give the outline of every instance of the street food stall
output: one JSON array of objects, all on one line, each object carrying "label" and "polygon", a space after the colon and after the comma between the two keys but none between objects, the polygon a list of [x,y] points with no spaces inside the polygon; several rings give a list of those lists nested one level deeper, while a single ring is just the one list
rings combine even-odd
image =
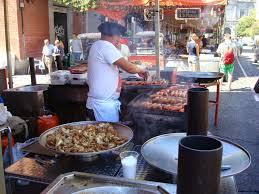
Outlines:
[{"label": "street food stall", "polygon": [[[120,122],[106,122],[88,121],[90,116],[85,107],[89,88],[88,83],[87,66],[84,64],[80,66],[73,67],[67,71],[58,71],[51,74],[51,85],[44,85],[28,86],[4,91],[4,98],[10,111],[25,117],[33,116],[37,118],[42,110],[47,109],[58,116],[60,125],[41,132],[40,136],[25,142],[21,150],[27,154],[5,169],[5,175],[8,193],[12,193],[15,189],[16,182],[42,185],[42,194],[67,193],[114,193],[173,194],[179,192],[181,185],[189,181],[178,181],[183,177],[191,177],[195,180],[199,180],[197,176],[203,177],[221,194],[237,194],[237,190],[234,176],[248,168],[251,162],[251,156],[243,147],[225,139],[216,136],[208,132],[208,108],[211,103],[215,103],[214,125],[217,125],[219,106],[219,81],[224,75],[217,72],[185,72],[166,71],[163,51],[165,35],[157,33],[159,25],[156,24],[156,31],[146,31],[134,33],[132,44],[137,44],[131,53],[130,61],[140,61],[151,69],[156,66],[158,70],[159,76],[143,80],[127,80],[122,83],[122,90],[120,99],[123,108]],[[192,138],[191,132],[202,136],[200,145],[190,150],[197,151],[187,162],[183,162],[181,142]],[[173,9],[177,6],[205,6],[205,1],[197,1],[178,0],[174,1],[160,1],[161,5]],[[84,52],[86,59],[92,42],[101,38],[99,33],[78,35],[85,48]],[[216,100],[209,101],[209,92],[206,88],[212,85],[217,85]],[[172,30],[176,33],[171,38],[182,41],[185,37],[175,35],[182,30],[181,24],[178,30]],[[224,5],[225,0],[208,0],[211,4]],[[16,99],[17,95],[24,99],[27,109],[23,109],[21,102]],[[184,164],[188,164],[193,168],[187,173],[183,173]],[[121,2],[110,2],[112,6],[126,5],[130,2]],[[145,6],[144,1],[133,1],[133,6]],[[196,158],[204,158],[202,165],[207,169],[202,169]],[[203,189],[209,189],[204,182]],[[33,97],[34,101],[30,101],[29,95]],[[203,153],[212,155],[204,157]],[[193,138],[190,146],[195,142]],[[155,15],[159,17],[158,10]],[[205,134],[198,131],[204,130]],[[215,157],[214,161],[208,160]],[[202,189],[197,183],[197,188]],[[196,161],[191,164],[190,161]]]},{"label": "street food stall", "polygon": [[84,34],[80,34],[79,33],[78,38],[81,40],[83,48],[83,53],[84,59],[86,59],[87,60],[91,46],[93,43],[101,38],[101,33],[82,33]]},{"label": "street food stall", "polygon": [[[149,68],[155,68],[156,66],[156,59],[155,40],[154,42],[155,36],[155,31],[144,31],[142,32],[138,32],[134,35],[132,45],[129,46],[133,49],[131,49],[131,56],[129,57],[129,61],[146,65]],[[164,36],[161,32],[159,36],[160,54],[160,65],[161,69],[164,69],[164,64],[165,64],[164,60],[163,51],[163,46]]]}]

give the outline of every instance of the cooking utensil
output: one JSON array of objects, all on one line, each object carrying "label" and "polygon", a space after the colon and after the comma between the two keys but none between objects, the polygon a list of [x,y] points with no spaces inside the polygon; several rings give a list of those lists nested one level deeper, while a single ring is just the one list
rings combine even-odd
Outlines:
[{"label": "cooking utensil", "polygon": [[[155,137],[151,139],[144,143],[142,147],[141,152],[146,161],[151,165],[172,174],[177,174],[178,160],[175,159],[178,158],[178,154],[179,140],[187,135],[184,133],[170,133],[172,134],[167,134]],[[221,171],[221,177],[226,177],[235,175],[242,172],[250,166],[251,161],[251,157],[247,150],[240,146],[232,142],[219,137],[215,137],[222,142],[223,146],[223,150],[222,165],[227,167],[227,165],[231,167],[230,169]]]},{"label": "cooking utensil", "polygon": [[224,75],[223,73],[217,72],[200,72],[184,71],[178,71],[177,74],[178,77],[189,79],[194,83],[208,83],[221,79]]},{"label": "cooking utensil", "polygon": [[91,124],[95,124],[102,123],[104,122],[90,121],[83,121],[79,122],[75,122],[62,125],[52,128],[46,131],[39,137],[39,141],[40,145],[49,150],[57,154],[66,155],[80,156],[87,157],[92,157],[112,151],[113,151],[122,147],[129,143],[133,137],[133,131],[128,127],[124,125],[117,123],[110,123],[113,127],[118,133],[120,135],[127,138],[128,140],[124,143],[123,144],[111,149],[106,150],[97,152],[79,153],[63,152],[49,148],[50,147],[46,146],[46,139],[48,135],[53,133],[59,129],[60,127],[68,125],[73,126],[85,126]]},{"label": "cooking utensil", "polygon": [[70,194],[86,194],[91,193],[100,194],[107,193],[122,194],[120,193],[127,194],[175,194],[176,186],[172,184],[168,184],[155,182],[136,180],[127,179],[115,177],[97,175],[85,173],[75,172],[65,174],[61,175],[44,190],[41,194],[51,194],[55,193]]}]

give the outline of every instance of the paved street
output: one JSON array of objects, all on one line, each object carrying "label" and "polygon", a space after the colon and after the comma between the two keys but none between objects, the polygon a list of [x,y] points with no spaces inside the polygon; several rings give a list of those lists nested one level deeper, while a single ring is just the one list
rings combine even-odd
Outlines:
[{"label": "paved street", "polygon": [[219,136],[229,139],[245,147],[250,153],[252,157],[252,164],[247,170],[236,177],[237,186],[240,194],[259,194],[259,167],[258,163],[259,159],[259,154],[258,150],[259,144],[259,102],[255,100],[255,93],[250,89],[254,87],[259,75],[259,64],[252,63],[252,58],[251,49],[247,48],[239,59],[241,66],[237,62],[235,65],[233,88],[232,92],[222,92],[220,100],[219,124],[217,128],[213,128],[213,109],[210,110],[210,128],[212,133]]}]

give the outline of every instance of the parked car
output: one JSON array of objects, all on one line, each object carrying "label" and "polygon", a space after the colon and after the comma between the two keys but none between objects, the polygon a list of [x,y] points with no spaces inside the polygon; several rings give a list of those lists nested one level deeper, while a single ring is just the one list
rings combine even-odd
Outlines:
[{"label": "parked car", "polygon": [[242,40],[243,46],[254,46],[254,42],[252,38],[248,37],[243,37]]}]

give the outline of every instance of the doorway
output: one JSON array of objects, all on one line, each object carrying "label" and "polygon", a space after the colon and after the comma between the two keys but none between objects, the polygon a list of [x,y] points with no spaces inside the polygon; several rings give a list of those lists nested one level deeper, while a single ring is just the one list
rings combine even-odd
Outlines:
[{"label": "doorway", "polygon": [[67,24],[67,15],[66,13],[54,12],[54,26],[55,36],[59,37],[59,39],[61,39],[64,44],[64,47],[65,53],[68,53],[68,41]]}]

